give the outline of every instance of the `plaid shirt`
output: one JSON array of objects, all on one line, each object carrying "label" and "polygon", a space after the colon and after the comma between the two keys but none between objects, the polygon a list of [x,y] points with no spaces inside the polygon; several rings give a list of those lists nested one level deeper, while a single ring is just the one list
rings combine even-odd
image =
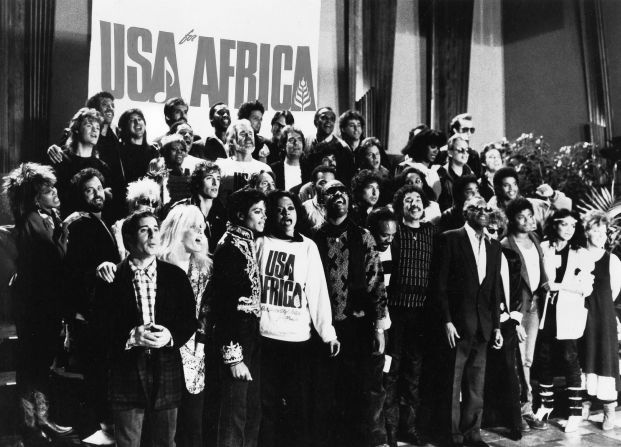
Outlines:
[{"label": "plaid shirt", "polygon": [[134,290],[138,311],[142,318],[142,322],[145,326],[150,323],[155,324],[155,312],[154,308],[157,291],[157,273],[155,258],[146,268],[140,269],[134,265],[130,259],[129,266],[133,275],[132,282]]}]

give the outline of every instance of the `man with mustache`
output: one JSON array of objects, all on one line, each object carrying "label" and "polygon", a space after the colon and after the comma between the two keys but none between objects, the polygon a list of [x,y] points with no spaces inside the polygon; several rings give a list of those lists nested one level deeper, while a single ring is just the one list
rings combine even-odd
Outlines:
[{"label": "man with mustache", "polygon": [[389,344],[386,352],[393,358],[390,370],[385,377],[386,394],[385,411],[388,441],[391,446],[397,446],[397,434],[400,418],[400,401],[406,402],[401,408],[407,411],[407,415],[401,415],[406,422],[404,437],[411,443],[421,446],[421,440],[417,427],[417,414],[420,401],[419,385],[424,351],[424,333],[428,316],[425,311],[430,283],[429,284],[432,257],[437,229],[433,224],[423,221],[424,211],[428,204],[428,200],[421,187],[407,184],[395,193],[393,205],[399,224],[391,247],[393,263],[393,269],[388,290],[388,303],[392,324],[389,334]]},{"label": "man with mustache", "polygon": [[435,295],[444,325],[448,379],[452,386],[450,396],[446,396],[445,403],[450,404],[450,427],[452,446],[488,447],[481,437],[480,428],[482,416],[484,383],[488,344],[492,343],[495,349],[502,348],[503,340],[500,330],[499,310],[502,294],[500,278],[501,248],[499,242],[487,238],[484,231],[488,224],[490,210],[482,197],[474,197],[464,204],[465,223],[463,227],[443,233],[439,236],[437,253],[438,257],[435,290]]},{"label": "man with mustache", "polygon": [[229,149],[233,154],[230,158],[220,159],[216,161],[221,170],[221,176],[220,197],[224,204],[231,193],[238,190],[246,185],[251,175],[263,171],[273,172],[267,164],[253,158],[252,154],[255,148],[255,140],[253,128],[250,122],[246,119],[242,119],[231,125],[227,131],[226,139]]},{"label": "man with mustache", "polygon": [[[317,231],[314,239],[318,246],[326,276],[332,309],[333,322],[338,338],[342,343],[342,354],[328,361],[331,365],[319,365],[316,382],[325,387],[315,393],[322,402],[317,405],[317,411],[325,420],[316,421],[316,431],[324,431],[331,426],[335,428],[335,445],[351,446],[368,445],[378,446],[386,443],[385,425],[381,416],[384,396],[382,384],[382,370],[384,363],[384,331],[390,327],[386,307],[386,294],[381,263],[375,247],[375,241],[369,232],[354,223],[349,217],[350,193],[339,180],[331,180],[324,185],[327,222]],[[332,396],[336,397],[336,408],[332,409],[330,404]],[[333,409],[337,414],[330,414]]]},{"label": "man with mustache", "polygon": [[81,217],[70,225],[71,237],[68,243],[66,256],[64,260],[66,309],[65,316],[67,334],[65,348],[69,350],[74,367],[85,375],[87,408],[92,413],[88,416],[96,418],[91,421],[99,423],[102,430],[97,434],[106,444],[112,444],[111,416],[106,403],[105,372],[102,348],[95,344],[92,329],[92,311],[95,283],[95,273],[97,266],[104,262],[120,263],[118,247],[111,232],[102,219],[102,214],[106,201],[103,176],[96,169],[88,168],[80,171],[73,177],[71,183]]}]

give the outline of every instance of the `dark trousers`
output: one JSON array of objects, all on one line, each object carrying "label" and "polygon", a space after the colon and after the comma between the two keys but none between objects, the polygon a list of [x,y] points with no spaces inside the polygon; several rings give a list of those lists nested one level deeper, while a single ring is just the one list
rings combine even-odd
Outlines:
[{"label": "dark trousers", "polygon": [[310,341],[302,342],[289,342],[263,337],[261,349],[261,395],[262,409],[260,439],[259,443],[262,447],[293,446],[305,447],[310,445],[309,419],[310,409],[310,376],[311,350]]},{"label": "dark trousers", "polygon": [[260,375],[260,364],[261,350],[257,324],[257,339],[249,346],[245,346],[244,357],[243,361],[248,368],[253,380],[249,381],[236,379],[232,377],[229,365],[221,365],[221,381],[220,410],[218,426],[217,445],[221,447],[256,447],[258,440],[261,416]]},{"label": "dark trousers", "polygon": [[[452,393],[450,402],[451,428],[453,442],[461,442],[465,439],[475,442],[481,438],[480,434],[483,406],[484,385],[488,343],[480,334],[470,337],[461,334],[462,338],[457,340],[457,346],[451,351],[452,355],[450,359],[452,367],[450,378],[452,385]],[[462,401],[460,406],[460,392]]]},{"label": "dark trousers", "polygon": [[385,396],[383,386],[383,373],[384,355],[373,355],[373,325],[368,319],[350,317],[343,321],[334,323],[341,346],[341,352],[337,357],[328,361],[325,379],[330,383],[326,391],[335,397],[324,396],[327,402],[334,402],[334,416],[331,420],[334,437],[331,445],[350,446],[378,445],[386,442],[386,431],[383,416],[383,407]]},{"label": "dark trousers", "polygon": [[[145,420],[145,408],[133,408],[124,410],[113,410],[113,416],[115,427],[115,439],[117,447],[140,447],[143,430],[143,423]],[[148,411],[147,419],[148,423],[148,432],[149,445],[156,447],[175,447],[175,435],[177,420],[177,408],[172,409],[152,410]]]},{"label": "dark trousers", "polygon": [[204,398],[205,394],[204,390],[196,394],[191,394],[184,388],[181,403],[178,409],[177,422],[177,429],[176,442],[179,447],[203,447],[203,431],[205,418],[204,405]]},{"label": "dark trousers", "polygon": [[535,361],[537,365],[539,382],[541,384],[553,384],[554,373],[557,368],[553,367],[558,354],[566,380],[566,387],[581,387],[581,374],[578,356],[578,351],[577,340],[558,340],[548,334],[540,334],[540,344],[537,352]]},{"label": "dark trousers", "polygon": [[505,425],[513,430],[521,430],[521,413],[520,396],[521,392],[520,379],[521,362],[518,362],[518,344],[515,321],[510,319],[500,324],[503,338],[503,347],[499,350],[489,347],[486,367],[485,386],[484,424],[490,423],[494,426]]},{"label": "dark trousers", "polygon": [[399,425],[400,411],[400,404],[403,400],[402,409],[407,410],[407,429],[415,428],[417,411],[420,405],[419,385],[423,360],[423,351],[424,315],[422,309],[410,309],[391,306],[389,310],[392,322],[392,326],[388,334],[388,341],[387,354],[392,357],[390,370],[384,377],[384,382],[386,393],[386,399],[384,407],[386,425],[388,430],[396,431]]}]

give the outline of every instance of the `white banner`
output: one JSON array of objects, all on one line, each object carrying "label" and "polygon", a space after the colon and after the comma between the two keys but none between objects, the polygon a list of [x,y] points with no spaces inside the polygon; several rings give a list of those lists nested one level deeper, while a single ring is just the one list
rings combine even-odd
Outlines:
[{"label": "white banner", "polygon": [[188,0],[93,0],[91,45],[89,71],[89,96],[102,90],[111,92],[115,96],[116,119],[128,108],[140,108],[145,115],[150,141],[168,131],[163,114],[163,103],[169,98],[181,96],[189,105],[188,121],[200,136],[214,135],[208,116],[210,106],[221,101],[230,107],[232,120],[236,120],[239,104],[258,99],[266,108],[261,134],[269,138],[271,117],[276,110],[291,110],[297,124],[309,135],[314,134],[313,117],[317,107],[318,46],[320,18],[320,0],[228,0],[224,1]]}]

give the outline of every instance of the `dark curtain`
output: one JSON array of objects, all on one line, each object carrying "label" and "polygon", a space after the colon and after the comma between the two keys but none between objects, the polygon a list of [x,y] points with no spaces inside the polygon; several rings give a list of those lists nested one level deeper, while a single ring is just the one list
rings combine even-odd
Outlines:
[{"label": "dark curtain", "polygon": [[428,71],[428,111],[430,124],[435,129],[447,131],[451,118],[458,114],[467,112],[470,56],[474,0],[426,0],[421,3],[421,28],[427,37]]},{"label": "dark curtain", "polygon": [[40,160],[48,144],[51,66],[54,32],[55,0],[26,0],[24,68],[25,87],[24,92],[24,126],[21,159]]},{"label": "dark curtain", "polygon": [[363,5],[363,77],[374,91],[373,98],[373,112],[372,128],[367,127],[366,135],[378,137],[385,147],[388,147],[389,120],[392,89],[392,80],[394,61],[394,52],[396,21],[396,0],[364,0]]}]

